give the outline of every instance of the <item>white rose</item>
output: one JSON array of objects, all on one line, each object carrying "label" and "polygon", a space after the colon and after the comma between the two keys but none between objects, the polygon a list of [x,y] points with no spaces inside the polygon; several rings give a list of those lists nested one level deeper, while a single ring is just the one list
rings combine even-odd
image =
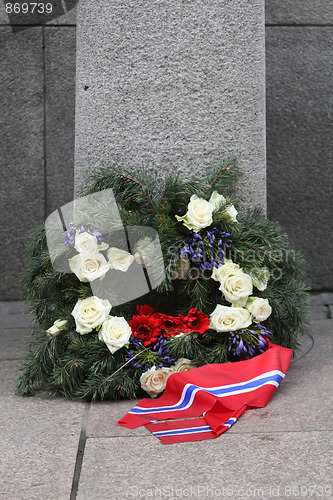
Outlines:
[{"label": "white rose", "polygon": [[195,366],[193,365],[191,360],[184,358],[180,358],[175,365],[171,367],[172,372],[174,373],[178,373],[187,371],[195,368]]},{"label": "white rose", "polygon": [[252,276],[252,281],[254,286],[260,291],[264,291],[267,287],[268,282],[269,280],[270,274],[269,270],[265,267],[257,271],[260,271],[260,277],[256,277]]},{"label": "white rose", "polygon": [[219,332],[228,332],[237,330],[245,328],[251,325],[251,316],[249,311],[240,307],[232,307],[217,305],[215,309],[210,316],[210,328]]},{"label": "white rose", "polygon": [[[226,199],[216,191],[214,191],[211,196],[209,202],[214,205],[215,209],[219,209],[222,205],[226,203]],[[238,212],[235,207],[236,206],[232,205],[226,208],[223,212],[225,218],[230,219],[231,222],[237,222],[237,216]]]},{"label": "white rose", "polygon": [[121,317],[110,316],[105,322],[104,320],[102,327],[99,332],[99,340],[104,341],[111,353],[115,352],[122,347],[129,341],[131,334],[131,328],[125,318]]},{"label": "white rose", "polygon": [[50,335],[48,336],[52,336],[55,335],[64,330],[64,327],[67,325],[68,321],[66,320],[56,320],[52,326],[47,330],[45,331]]},{"label": "white rose", "polygon": [[247,274],[240,270],[234,269],[230,269],[228,272],[224,273],[220,281],[220,286],[219,288],[222,292],[225,298],[228,302],[235,303],[242,306],[245,304],[248,298],[252,293],[253,289],[251,277]]},{"label": "white rose", "polygon": [[230,271],[235,270],[239,270],[240,266],[237,264],[228,259],[225,259],[224,264],[220,264],[217,269],[214,266],[212,273],[212,278],[216,281],[221,281],[225,274],[228,274]]},{"label": "white rose", "polygon": [[155,397],[159,394],[165,390],[167,380],[172,373],[172,371],[170,368],[164,367],[157,369],[154,366],[142,374],[140,378],[141,388],[146,391],[150,396]]},{"label": "white rose", "polygon": [[235,207],[236,206],[232,205],[230,206],[222,213],[227,217],[225,218],[230,219],[231,222],[237,222],[237,216],[238,212]]},{"label": "white rose", "polygon": [[83,252],[88,253],[95,253],[101,250],[106,250],[109,246],[105,243],[98,244],[97,237],[87,232],[83,232],[81,233],[77,232],[75,238],[75,243],[74,247],[78,252],[83,253]]},{"label": "white rose", "polygon": [[75,320],[76,326],[76,331],[81,334],[86,334],[91,332],[95,328],[101,325],[107,318],[110,312],[111,308],[110,302],[107,300],[102,300],[95,296],[91,296],[91,297],[84,299],[78,301],[73,310],[71,314],[72,314]]},{"label": "white rose", "polygon": [[208,226],[213,223],[212,214],[216,207],[211,203],[200,198],[196,195],[192,195],[189,202],[188,206],[188,210],[185,216],[181,217],[176,215],[176,217],[179,222],[183,222],[186,227],[190,230],[199,231],[203,228]]},{"label": "white rose", "polygon": [[259,323],[266,320],[270,316],[272,309],[269,303],[268,299],[265,299],[257,297],[251,297],[247,302],[245,306],[247,310],[251,313],[253,321]]},{"label": "white rose", "polygon": [[146,236],[138,241],[135,246],[134,258],[137,263],[140,264],[144,264],[150,260],[154,255],[155,251],[155,244],[150,237]]},{"label": "white rose", "polygon": [[223,195],[221,195],[216,191],[214,191],[211,196],[209,200],[209,201],[213,206],[214,204],[215,209],[219,209],[226,201],[226,200]]},{"label": "white rose", "polygon": [[120,270],[118,271],[126,272],[135,259],[129,252],[111,246],[107,253],[108,262],[110,269]]},{"label": "white rose", "polygon": [[85,282],[90,282],[94,280],[99,278],[100,280],[104,278],[106,273],[109,269],[109,266],[104,256],[98,252],[92,253],[84,252],[86,253],[79,253],[69,260],[69,264],[70,268],[74,274],[78,277],[80,281]]}]

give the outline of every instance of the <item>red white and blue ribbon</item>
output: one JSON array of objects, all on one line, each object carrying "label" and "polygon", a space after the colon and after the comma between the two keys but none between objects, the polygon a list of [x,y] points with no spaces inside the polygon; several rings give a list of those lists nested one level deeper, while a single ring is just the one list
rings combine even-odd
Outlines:
[{"label": "red white and blue ribbon", "polygon": [[288,369],[293,351],[274,344],[270,343],[268,349],[262,354],[251,359],[228,364],[211,364],[185,372],[174,374],[169,377],[164,393],[159,399],[144,399],[123,417],[117,424],[129,428],[135,428],[143,425],[165,444],[180,442],[201,440],[215,438],[230,428],[247,409],[260,408],[265,406],[283,379]]}]

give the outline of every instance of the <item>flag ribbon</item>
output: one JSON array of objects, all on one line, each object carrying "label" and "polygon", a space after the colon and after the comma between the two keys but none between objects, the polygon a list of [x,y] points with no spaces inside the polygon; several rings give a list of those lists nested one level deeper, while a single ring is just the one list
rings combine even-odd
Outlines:
[{"label": "flag ribbon", "polygon": [[117,424],[132,429],[143,425],[164,444],[169,444],[190,441],[196,441],[215,438],[230,428],[247,409],[261,408],[265,406],[284,377],[288,369],[291,360],[292,350],[273,344],[269,342],[268,349],[262,354],[251,359],[233,363],[213,364],[207,365],[184,372],[173,374],[168,378],[165,390],[162,396],[157,399],[144,399],[128,412]]}]

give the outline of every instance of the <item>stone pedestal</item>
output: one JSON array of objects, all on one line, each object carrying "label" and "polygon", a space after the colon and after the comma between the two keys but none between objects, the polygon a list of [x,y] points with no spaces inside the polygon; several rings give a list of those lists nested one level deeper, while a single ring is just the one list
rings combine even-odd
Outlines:
[{"label": "stone pedestal", "polygon": [[225,156],[235,156],[244,173],[238,189],[243,209],[255,206],[266,208],[265,114],[264,5],[264,0],[135,0],[80,0],[78,8],[77,43],[77,78],[75,187],[77,195],[86,182],[88,172],[97,162],[117,164],[121,167],[144,166],[151,168],[157,167],[164,173],[179,169],[187,176],[191,176]]}]

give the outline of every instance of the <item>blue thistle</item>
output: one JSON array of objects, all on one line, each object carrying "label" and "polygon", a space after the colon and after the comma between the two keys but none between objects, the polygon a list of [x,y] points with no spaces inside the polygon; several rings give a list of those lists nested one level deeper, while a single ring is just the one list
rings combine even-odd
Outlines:
[{"label": "blue thistle", "polygon": [[224,264],[225,252],[223,248],[224,246],[228,248],[232,242],[229,238],[230,237],[230,233],[223,232],[215,227],[207,232],[206,236],[202,236],[198,233],[193,233],[192,237],[187,242],[180,251],[181,254],[186,257],[192,262],[199,265],[202,270],[210,270],[214,267],[218,268],[220,264]]}]

